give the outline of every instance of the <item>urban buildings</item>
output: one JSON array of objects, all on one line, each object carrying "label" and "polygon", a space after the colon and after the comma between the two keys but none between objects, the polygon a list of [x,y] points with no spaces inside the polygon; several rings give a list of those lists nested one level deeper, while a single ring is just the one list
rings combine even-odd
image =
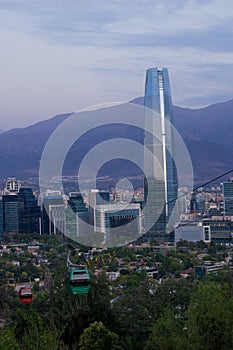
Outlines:
[{"label": "urban buildings", "polygon": [[207,243],[210,243],[211,239],[210,228],[211,227],[206,225],[204,226],[203,227],[202,223],[190,222],[182,222],[181,225],[176,228],[175,229],[175,243],[179,242],[181,240],[191,241],[194,242],[201,241],[201,240]]},{"label": "urban buildings", "polygon": [[19,231],[19,220],[18,201],[18,197],[17,193],[11,193],[13,194],[9,194],[3,195],[3,228],[4,232],[13,233],[18,233]]},{"label": "urban buildings", "polygon": [[92,225],[94,225],[94,214],[95,206],[98,205],[109,203],[110,199],[110,193],[107,191],[101,191],[97,189],[93,189],[88,191],[87,203],[88,207],[90,223]]},{"label": "urban buildings", "polygon": [[40,231],[41,219],[41,212],[40,208],[37,203],[37,198],[33,193],[31,188],[23,187],[21,187],[18,194],[18,218],[19,222],[18,225],[18,232],[21,233],[27,233],[25,234],[34,233],[39,233]]},{"label": "urban buildings", "polygon": [[224,205],[224,215],[230,216],[231,214],[233,217],[233,178],[230,178],[229,181],[223,183],[223,187]]},{"label": "urban buildings", "polygon": [[144,101],[145,109],[145,130],[149,131],[145,132],[144,145],[155,157],[148,157],[145,153],[144,162],[144,168],[147,175],[145,179],[144,191],[145,195],[145,225],[147,237],[154,237],[163,239],[170,238],[169,234],[173,229],[172,225],[174,213],[175,204],[177,196],[178,188],[176,166],[175,168],[174,136],[171,124],[173,123],[172,108],[172,103],[168,73],[168,69],[149,68],[146,73],[145,97]]},{"label": "urban buildings", "polygon": [[67,202],[66,219],[66,235],[72,237],[78,237],[83,230],[86,229],[86,225],[84,223],[89,221],[88,209],[85,204],[81,193],[77,192],[72,192],[69,194],[69,198]]},{"label": "urban buildings", "polygon": [[40,221],[41,215],[40,208],[37,204],[37,199],[33,193],[31,188],[26,187],[22,187],[19,181],[18,182],[15,178],[11,178],[7,180],[0,203],[0,236],[2,232],[13,233],[40,233]]},{"label": "urban buildings", "polygon": [[0,242],[3,236],[4,231],[3,222],[3,216],[4,218],[3,213],[3,201],[1,197],[0,200]]},{"label": "urban buildings", "polygon": [[46,193],[41,195],[40,198],[40,203],[42,214],[42,233],[52,234],[53,233],[65,233],[65,227],[66,229],[65,220],[65,205],[63,197],[60,192],[61,191],[52,191],[48,190]]},{"label": "urban buildings", "polygon": [[135,240],[141,232],[141,215],[140,204],[118,203],[114,204],[96,205],[94,213],[94,231],[97,232],[104,233],[105,237],[105,243],[107,243],[112,235],[114,235],[114,229],[120,229],[117,233],[122,241],[122,236],[126,236],[124,238],[130,242],[130,239]]},{"label": "urban buildings", "polygon": [[212,216],[211,218],[203,219],[201,224],[205,227],[209,227],[210,232],[210,236],[211,242],[212,242],[223,245],[230,245],[233,240],[233,217],[231,216]]},{"label": "urban buildings", "polygon": [[6,183],[5,186],[4,190],[4,194],[14,193],[18,193],[20,189],[21,185],[20,181],[18,181],[15,177],[13,178],[8,178]]}]

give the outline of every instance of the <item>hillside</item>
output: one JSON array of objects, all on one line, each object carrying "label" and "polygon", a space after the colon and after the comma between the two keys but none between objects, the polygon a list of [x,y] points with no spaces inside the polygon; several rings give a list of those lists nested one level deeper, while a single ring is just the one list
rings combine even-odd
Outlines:
[{"label": "hillside", "polygon": [[[219,103],[200,109],[191,109],[174,106],[174,124],[184,140],[190,153],[193,164],[195,177],[195,182],[202,183],[233,168],[232,160],[233,158],[233,140],[232,136],[233,122],[233,100]],[[25,178],[38,175],[38,171],[42,152],[49,137],[59,124],[71,115],[71,113],[56,116],[48,120],[43,121],[22,129],[13,129],[0,134],[0,161],[1,165],[0,172],[0,178],[5,178],[9,176],[16,176],[20,178]],[[77,174],[77,169],[85,153],[100,142],[117,136],[143,142],[143,132],[140,130],[131,126],[123,127],[119,125],[106,125],[96,129],[95,132],[89,132],[76,143],[70,151],[67,157],[64,168],[64,174],[70,175]],[[114,177],[137,174],[141,171],[130,162],[127,166],[125,161],[115,159],[114,163],[109,163],[100,171],[100,175],[107,175]],[[143,98],[138,98],[130,102],[143,104]]]}]

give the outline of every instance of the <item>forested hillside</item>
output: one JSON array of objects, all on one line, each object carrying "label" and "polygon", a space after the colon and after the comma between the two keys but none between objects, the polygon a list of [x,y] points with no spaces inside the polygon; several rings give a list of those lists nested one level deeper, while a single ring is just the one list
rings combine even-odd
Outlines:
[{"label": "forested hillside", "polygon": [[[192,268],[193,264],[200,263],[197,258],[201,253],[203,262],[207,259],[213,262],[219,261],[229,254],[224,247],[206,246],[203,242],[180,244],[176,250],[169,251],[166,256],[149,250],[136,254],[131,248],[119,248],[97,253],[87,262],[91,277],[91,287],[88,295],[69,295],[66,286],[66,245],[57,238],[45,238],[39,255],[46,256],[47,265],[33,263],[37,259],[25,251],[19,258],[16,248],[11,247],[9,253],[3,252],[1,259],[1,291],[0,308],[1,312],[0,345],[1,350],[32,350],[79,349],[83,350],[98,349],[125,349],[130,350],[179,349],[232,349],[233,345],[232,323],[233,313],[233,271],[228,267],[216,276],[212,275],[202,280],[197,279],[192,273],[188,278],[181,278],[181,271]],[[34,282],[33,289],[33,302],[27,305],[20,303],[18,294],[13,287],[7,286],[6,280],[13,276],[27,284],[29,276],[40,276],[44,281],[44,287]],[[148,277],[146,267],[158,267],[158,280]],[[108,279],[111,271],[120,273],[115,280]],[[16,259],[21,261],[19,266],[12,264]],[[71,259],[75,259],[75,252]]]}]

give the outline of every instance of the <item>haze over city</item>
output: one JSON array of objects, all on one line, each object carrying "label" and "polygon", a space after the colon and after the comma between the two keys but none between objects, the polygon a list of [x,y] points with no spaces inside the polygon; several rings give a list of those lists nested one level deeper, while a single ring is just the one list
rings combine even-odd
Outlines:
[{"label": "haze over city", "polygon": [[173,1],[119,1],[109,2],[102,0],[97,2],[91,1],[49,1],[2,1],[0,3],[1,72],[1,123],[0,128],[5,130],[17,127],[24,127],[59,113],[75,111],[96,104],[112,101],[125,101],[144,95],[145,70],[150,66],[169,67],[173,101],[175,105],[195,108],[232,99],[232,74],[233,70],[232,57],[232,24],[233,4],[231,0],[202,1],[198,0],[188,1],[177,0]]}]

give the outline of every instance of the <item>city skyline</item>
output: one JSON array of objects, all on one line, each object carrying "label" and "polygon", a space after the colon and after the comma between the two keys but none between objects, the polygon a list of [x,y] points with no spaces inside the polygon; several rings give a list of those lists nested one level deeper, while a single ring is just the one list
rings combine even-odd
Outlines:
[{"label": "city skyline", "polygon": [[60,113],[73,112],[97,104],[114,101],[127,101],[143,95],[143,80],[145,68],[152,66],[168,66],[172,83],[173,101],[175,105],[195,108],[232,99],[232,9],[233,5],[230,0],[201,2],[200,0],[186,1],[177,0],[172,2],[168,1],[119,1],[111,3],[102,0],[97,3],[90,2],[72,1],[68,4],[61,1],[39,1],[31,2],[24,0],[20,2],[2,0],[0,4],[0,36],[2,44],[1,67],[1,76],[2,114],[0,128],[5,130],[17,127],[23,127],[48,118]]}]

